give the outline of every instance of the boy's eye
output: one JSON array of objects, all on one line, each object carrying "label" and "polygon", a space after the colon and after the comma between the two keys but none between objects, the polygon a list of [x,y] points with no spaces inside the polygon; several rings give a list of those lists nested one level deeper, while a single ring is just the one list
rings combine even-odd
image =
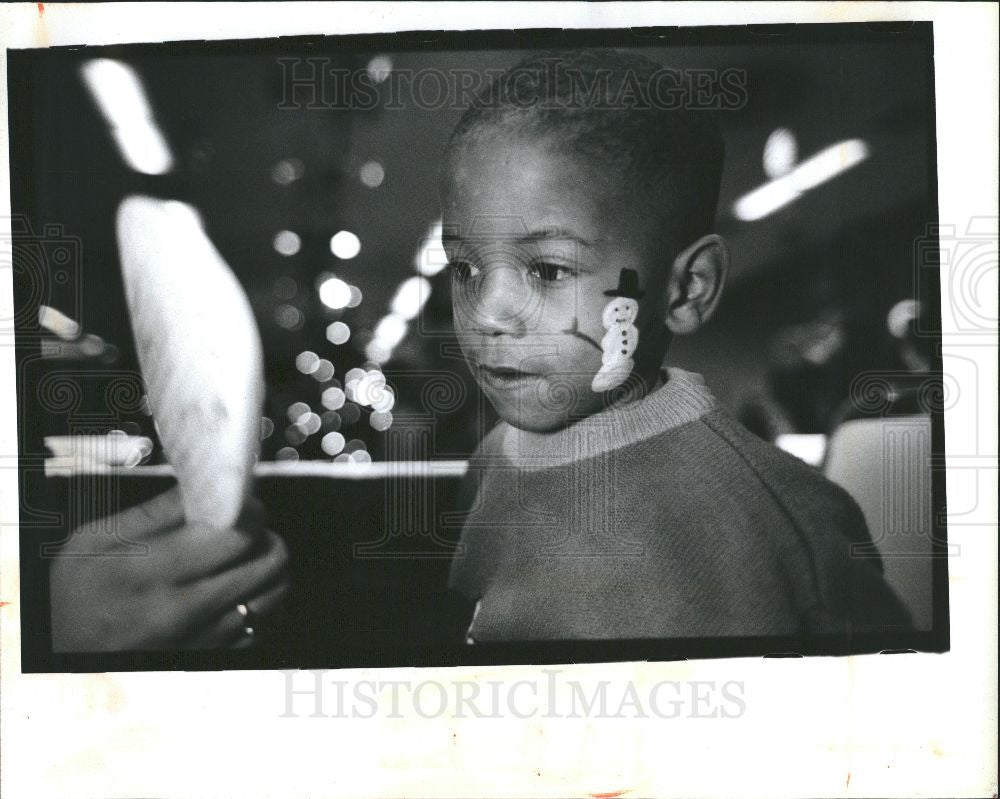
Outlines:
[{"label": "boy's eye", "polygon": [[530,275],[544,282],[552,282],[564,280],[573,275],[573,270],[567,267],[549,262],[534,262],[529,265],[528,270]]},{"label": "boy's eye", "polygon": [[480,273],[480,269],[468,261],[456,259],[449,262],[455,276],[459,280],[464,281],[476,276]]}]

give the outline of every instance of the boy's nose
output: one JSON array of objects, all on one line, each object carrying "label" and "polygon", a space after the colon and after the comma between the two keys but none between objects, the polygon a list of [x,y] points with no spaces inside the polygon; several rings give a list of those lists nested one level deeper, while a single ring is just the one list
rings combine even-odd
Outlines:
[{"label": "boy's nose", "polygon": [[489,265],[485,268],[471,304],[472,322],[477,331],[485,335],[523,335],[526,330],[526,320],[532,312],[533,294],[527,284],[523,268],[503,262]]}]

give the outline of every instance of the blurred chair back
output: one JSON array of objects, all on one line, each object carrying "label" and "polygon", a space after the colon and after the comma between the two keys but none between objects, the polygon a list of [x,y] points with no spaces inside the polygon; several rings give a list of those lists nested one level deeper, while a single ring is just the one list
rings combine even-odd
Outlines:
[{"label": "blurred chair back", "polygon": [[829,442],[824,469],[826,476],[846,490],[862,508],[874,546],[858,547],[854,554],[859,557],[881,556],[887,581],[908,606],[917,630],[931,630],[933,617],[932,566],[931,422],[927,414],[886,418],[865,418],[846,421],[833,432]]}]

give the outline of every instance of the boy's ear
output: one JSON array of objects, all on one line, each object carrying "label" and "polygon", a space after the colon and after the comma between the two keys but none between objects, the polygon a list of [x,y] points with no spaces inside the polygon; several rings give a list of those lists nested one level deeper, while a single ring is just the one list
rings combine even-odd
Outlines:
[{"label": "boy's ear", "polygon": [[729,250],[724,240],[716,234],[710,234],[699,239],[678,255],[672,264],[666,288],[666,325],[672,334],[681,335],[693,333],[706,323],[714,312],[721,297],[730,262]]}]

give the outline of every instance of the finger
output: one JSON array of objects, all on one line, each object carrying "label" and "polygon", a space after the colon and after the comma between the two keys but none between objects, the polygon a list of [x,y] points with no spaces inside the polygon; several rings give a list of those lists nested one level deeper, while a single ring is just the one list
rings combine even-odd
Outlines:
[{"label": "finger", "polygon": [[289,588],[289,581],[286,575],[282,574],[278,581],[245,603],[253,615],[260,617],[267,617],[279,608],[287,595]]},{"label": "finger", "polygon": [[197,632],[186,644],[186,648],[197,649],[205,649],[231,647],[245,641],[247,645],[252,645],[256,634],[252,622],[238,610],[234,605],[216,621]]},{"label": "finger", "polygon": [[259,537],[239,529],[225,529],[211,528],[200,525],[186,525],[176,532],[176,538],[168,543],[176,554],[171,567],[175,584],[183,585],[222,573],[251,558],[262,539],[266,540],[266,534],[262,533]]},{"label": "finger", "polygon": [[189,584],[183,592],[189,596],[193,606],[208,615],[225,612],[229,607],[233,607],[248,596],[253,596],[280,578],[287,567],[288,558],[283,539],[268,530],[268,549],[260,555],[225,571]]},{"label": "finger", "polygon": [[[289,585],[286,577],[282,576],[275,583],[267,587],[257,595],[229,609],[213,622],[197,632],[191,645],[197,648],[228,646],[239,648],[252,645],[258,631],[256,628],[259,620],[273,613],[280,605],[287,593]],[[239,609],[240,604],[248,611],[245,615]]]}]

